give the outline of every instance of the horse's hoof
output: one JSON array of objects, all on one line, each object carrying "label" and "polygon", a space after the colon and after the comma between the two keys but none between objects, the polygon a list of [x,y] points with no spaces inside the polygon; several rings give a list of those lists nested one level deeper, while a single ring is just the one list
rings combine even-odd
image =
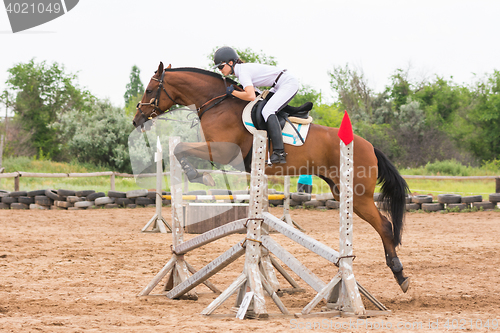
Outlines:
[{"label": "horse's hoof", "polygon": [[406,293],[408,291],[410,283],[410,277],[407,277],[400,285],[401,288],[404,293]]},{"label": "horse's hoof", "polygon": [[207,186],[211,186],[212,187],[216,185],[215,182],[210,174],[205,172],[204,174],[203,172],[203,184]]}]

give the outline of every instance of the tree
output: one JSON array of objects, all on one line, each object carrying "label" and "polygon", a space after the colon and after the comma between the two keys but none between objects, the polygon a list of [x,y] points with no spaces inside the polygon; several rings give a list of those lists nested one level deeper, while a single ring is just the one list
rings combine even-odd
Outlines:
[{"label": "tree", "polygon": [[19,122],[25,132],[31,134],[30,143],[38,153],[43,152],[44,155],[57,158],[59,154],[59,144],[56,133],[52,125],[57,121],[59,116],[73,109],[84,111],[88,108],[87,103],[93,99],[89,92],[78,87],[76,83],[77,75],[65,73],[64,66],[54,63],[50,65],[45,62],[35,63],[33,59],[27,63],[19,63],[8,70],[9,75],[6,81],[10,96],[15,96],[13,108],[15,115],[15,121]]},{"label": "tree", "polygon": [[337,66],[331,71],[328,72],[331,78],[330,83],[333,90],[337,93],[340,104],[340,107],[348,111],[354,122],[358,120],[368,120],[372,117],[373,103],[372,89],[368,85],[363,73],[351,68],[347,63],[345,67]]},{"label": "tree", "polygon": [[62,115],[59,123],[55,126],[58,131],[58,135],[61,141],[66,143],[65,150],[71,152],[72,156],[81,162],[88,162],[97,165],[105,166],[117,171],[126,172],[131,172],[131,168],[128,147],[128,139],[129,135],[134,129],[128,117],[123,113],[123,109],[113,106],[107,101],[95,101],[88,112],[80,112],[76,108]]},{"label": "tree", "polygon": [[142,97],[144,93],[144,87],[140,79],[140,70],[135,64],[132,68],[129,78],[130,78],[130,82],[126,86],[126,91],[124,95],[125,103],[126,107],[131,102],[137,104],[138,101],[140,101],[140,97],[137,101],[138,96]]},{"label": "tree", "polygon": [[[274,56],[267,56],[261,49],[261,53],[257,53],[250,48],[241,49],[243,48],[232,47],[238,54],[240,58],[243,62],[252,63],[258,63],[276,66],[277,62]],[[216,50],[220,48],[220,46],[216,46],[212,51],[207,57],[209,60],[209,68],[212,68],[214,65],[213,60],[213,56]]]}]

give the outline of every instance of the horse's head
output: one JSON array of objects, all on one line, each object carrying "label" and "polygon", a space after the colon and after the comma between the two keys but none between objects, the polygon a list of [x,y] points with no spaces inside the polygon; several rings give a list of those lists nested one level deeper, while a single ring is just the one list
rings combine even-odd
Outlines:
[{"label": "horse's head", "polygon": [[[178,104],[172,96],[172,92],[167,92],[164,80],[165,72],[164,67],[162,62],[160,62],[158,69],[155,74],[151,79],[141,100],[137,105],[137,111],[132,123],[138,130],[142,130],[146,121],[156,117],[163,113],[175,104]],[[170,64],[167,68],[171,68]]]}]

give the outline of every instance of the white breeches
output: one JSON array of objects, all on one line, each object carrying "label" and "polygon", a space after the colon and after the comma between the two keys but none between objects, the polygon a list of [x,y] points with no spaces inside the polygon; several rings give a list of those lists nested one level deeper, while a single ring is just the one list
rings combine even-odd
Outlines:
[{"label": "white breeches", "polygon": [[282,74],[275,87],[269,91],[274,93],[274,94],[263,108],[262,113],[263,117],[266,122],[269,116],[276,113],[286,106],[295,95],[299,88],[299,84],[297,79],[293,76],[287,72]]}]

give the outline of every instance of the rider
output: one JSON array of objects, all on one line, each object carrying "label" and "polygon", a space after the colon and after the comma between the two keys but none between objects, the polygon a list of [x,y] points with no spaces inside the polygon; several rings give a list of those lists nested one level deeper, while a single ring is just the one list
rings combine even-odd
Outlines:
[{"label": "rider", "polygon": [[235,90],[233,85],[227,87],[226,93],[247,101],[252,101],[256,98],[255,87],[272,86],[270,92],[274,93],[262,110],[262,116],[266,122],[267,128],[273,147],[273,153],[270,158],[270,162],[274,164],[279,163],[286,163],[286,156],[281,129],[276,113],[286,106],[298,91],[299,85],[297,79],[284,69],[281,69],[274,66],[256,63],[243,63],[240,59],[236,51],[230,47],[225,46],[218,49],[214,55],[214,61],[215,65],[225,76],[234,74],[238,78],[245,91],[239,91]]}]

